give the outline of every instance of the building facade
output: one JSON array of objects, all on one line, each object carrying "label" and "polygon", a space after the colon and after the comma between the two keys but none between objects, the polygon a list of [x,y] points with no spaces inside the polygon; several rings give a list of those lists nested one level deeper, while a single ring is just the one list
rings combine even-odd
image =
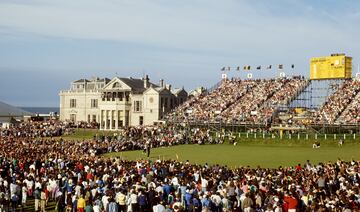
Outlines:
[{"label": "building facade", "polygon": [[72,82],[69,90],[60,92],[60,120],[66,120],[76,122],[80,121],[87,122],[96,122],[100,124],[100,129],[109,130],[116,130],[126,126],[151,125],[161,120],[164,115],[178,105],[186,101],[188,94],[183,88],[179,89],[172,89],[170,85],[165,85],[162,79],[158,85],[150,82],[148,75],[142,79],[113,77],[112,81],[106,78],[102,79],[96,78],[91,80],[83,79]]}]

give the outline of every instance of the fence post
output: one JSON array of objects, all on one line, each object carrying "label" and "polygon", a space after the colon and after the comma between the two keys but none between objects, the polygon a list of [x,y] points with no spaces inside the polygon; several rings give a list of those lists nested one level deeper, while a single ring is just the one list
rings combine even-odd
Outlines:
[{"label": "fence post", "polygon": [[325,141],[327,138],[327,134],[325,134]]},{"label": "fence post", "polygon": [[249,138],[249,133],[247,131],[246,137]]},{"label": "fence post", "polygon": [[355,141],[356,137],[356,133],[353,134],[353,138]]},{"label": "fence post", "polygon": [[308,134],[306,134],[306,140],[308,140]]},{"label": "fence post", "polygon": [[292,134],[290,132],[289,137],[290,140],[292,138]]},{"label": "fence post", "polygon": [[315,134],[315,140],[317,140],[317,134]]},{"label": "fence post", "polygon": [[300,139],[300,134],[298,132],[298,136],[297,137],[299,141]]},{"label": "fence post", "polygon": [[265,133],[263,133],[263,139],[265,139]]},{"label": "fence post", "polygon": [[239,139],[241,136],[241,132],[239,132]]},{"label": "fence post", "polygon": [[334,140],[336,140],[336,134],[334,134]]},{"label": "fence post", "polygon": [[257,138],[257,134],[255,132],[254,136],[255,140]]},{"label": "fence post", "polygon": [[344,134],[344,141],[346,138],[346,134]]}]

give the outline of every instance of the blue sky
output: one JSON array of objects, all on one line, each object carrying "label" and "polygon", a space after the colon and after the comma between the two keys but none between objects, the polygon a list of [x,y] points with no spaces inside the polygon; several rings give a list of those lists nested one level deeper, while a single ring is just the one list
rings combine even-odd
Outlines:
[{"label": "blue sky", "polygon": [[[308,76],[309,57],[328,55],[332,53],[343,52],[353,57],[354,65],[359,64],[360,48],[359,38],[360,30],[360,1],[312,0],[184,0],[180,1],[158,0],[109,0],[105,1],[95,0],[0,0],[0,100],[18,106],[59,106],[58,92],[63,89],[68,89],[70,82],[80,78],[96,76],[113,78],[115,75],[141,77],[147,73],[152,81],[157,82],[162,78],[175,87],[185,86],[188,91],[198,86],[210,87],[219,81],[221,74],[219,70],[223,66],[265,65],[285,64],[285,68],[292,64],[297,67],[293,71],[285,69],[286,74],[299,74]],[[253,72],[256,77],[276,76],[277,72],[274,70],[269,72]],[[245,77],[244,73],[230,72],[230,75]]]}]

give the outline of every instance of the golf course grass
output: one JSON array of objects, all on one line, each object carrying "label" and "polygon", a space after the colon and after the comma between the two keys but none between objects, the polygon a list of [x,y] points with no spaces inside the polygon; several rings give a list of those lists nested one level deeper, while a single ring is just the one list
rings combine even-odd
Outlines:
[{"label": "golf course grass", "polygon": [[[286,136],[282,139],[273,137],[269,135],[263,136],[261,133],[256,135],[243,133],[236,136],[237,145],[235,146],[228,143],[220,144],[194,145],[188,144],[169,147],[163,147],[151,149],[150,160],[165,159],[184,161],[188,160],[192,163],[207,164],[219,164],[226,165],[230,167],[246,166],[255,167],[259,166],[267,168],[276,168],[280,166],[296,166],[298,163],[303,164],[308,160],[315,163],[331,161],[335,161],[339,158],[346,161],[353,159],[360,160],[360,136],[337,134],[339,135],[317,135],[311,134],[307,135],[303,134],[301,136],[293,135],[292,137]],[[115,132],[106,132],[97,130],[77,129],[74,134],[62,137],[67,140],[78,140],[91,139],[96,135],[107,135],[111,136]],[[129,160],[147,159],[146,155],[139,151],[125,151],[121,152],[110,153],[103,155],[106,157],[120,157]],[[316,139],[321,143],[320,149],[313,149],[312,145]],[[345,140],[345,144],[341,147],[338,146],[338,141],[341,137]]]},{"label": "golf course grass", "polygon": [[[182,161],[188,160],[192,163],[207,164],[222,164],[230,167],[247,166],[255,167],[259,166],[267,168],[276,168],[280,166],[296,166],[298,163],[303,164],[308,160],[315,163],[331,161],[335,161],[339,158],[348,161],[352,159],[359,160],[360,156],[359,143],[348,143],[341,147],[337,146],[336,142],[333,142],[323,145],[318,149],[313,149],[311,142],[293,144],[288,142],[276,143],[270,142],[266,145],[258,142],[250,143],[251,142],[238,143],[236,146],[228,144],[198,145],[182,145],[170,147],[163,147],[151,149],[150,160],[165,159],[170,159]],[[125,152],[104,154],[108,157],[121,157],[128,160],[146,159],[147,157],[140,151],[127,151]]]}]

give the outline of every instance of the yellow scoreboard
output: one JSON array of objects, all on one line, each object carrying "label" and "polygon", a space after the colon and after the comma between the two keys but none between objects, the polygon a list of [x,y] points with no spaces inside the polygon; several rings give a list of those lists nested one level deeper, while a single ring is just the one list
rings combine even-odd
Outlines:
[{"label": "yellow scoreboard", "polygon": [[331,55],[332,56],[311,58],[310,61],[310,79],[316,79],[314,80],[323,79],[340,79],[351,78],[352,76],[352,58],[350,57],[345,56],[345,54],[333,54]]}]

